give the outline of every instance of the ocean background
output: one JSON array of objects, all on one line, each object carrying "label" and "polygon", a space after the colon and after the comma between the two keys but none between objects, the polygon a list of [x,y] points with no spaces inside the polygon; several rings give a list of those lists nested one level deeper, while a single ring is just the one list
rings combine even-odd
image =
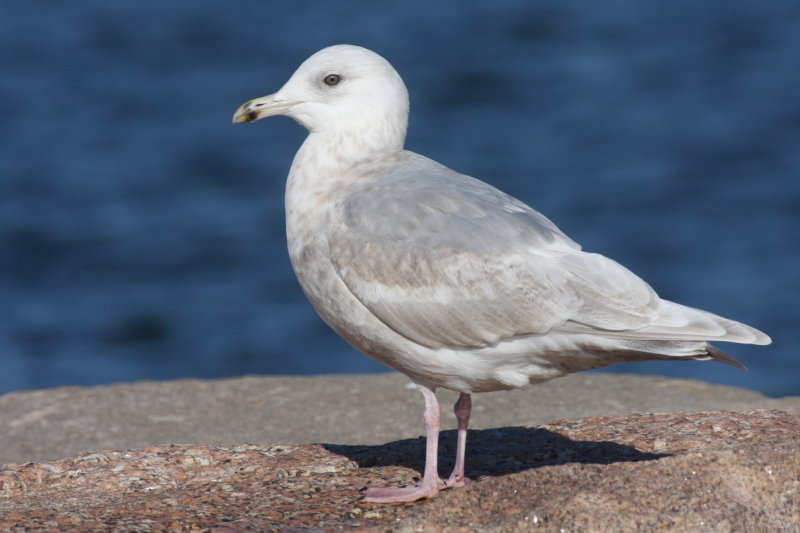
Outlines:
[{"label": "ocean background", "polygon": [[0,4],[0,391],[135,381],[279,374],[367,373],[387,370],[345,344],[317,318],[294,279],[285,248],[283,198],[285,176],[306,131],[286,117],[233,126],[230,116],[243,101],[276,91],[309,54],[334,43],[359,44],[379,52],[397,68],[410,90],[412,107],[407,147],[495,185],[541,210],[587,250],[611,256],[647,280],[663,297],[746,322],[773,336],[771,347],[721,345],[751,369],[749,373],[715,363],[638,363],[605,369],[700,379],[758,390],[770,396],[800,394],[800,5],[794,1],[429,2],[276,2],[195,0],[191,2],[3,0]]}]

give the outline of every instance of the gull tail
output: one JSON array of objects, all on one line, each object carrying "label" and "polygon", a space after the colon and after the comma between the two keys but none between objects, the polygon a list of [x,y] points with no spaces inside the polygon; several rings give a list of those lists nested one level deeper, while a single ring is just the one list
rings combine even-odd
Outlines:
[{"label": "gull tail", "polygon": [[741,369],[747,371],[748,369],[741,363],[735,359],[724,352],[710,345],[711,344],[706,344],[706,349],[709,357],[706,359],[716,361],[724,363]]}]

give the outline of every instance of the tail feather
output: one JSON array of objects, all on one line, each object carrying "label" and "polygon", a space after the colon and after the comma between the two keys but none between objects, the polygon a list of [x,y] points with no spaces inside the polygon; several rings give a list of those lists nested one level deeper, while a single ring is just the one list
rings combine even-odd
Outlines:
[{"label": "tail feather", "polygon": [[747,370],[745,366],[724,352],[704,341],[664,340],[620,339],[618,345],[630,354],[635,354],[632,359],[639,360],[712,360]]},{"label": "tail feather", "polygon": [[706,345],[706,349],[709,355],[709,359],[728,364],[746,371],[748,370],[745,366],[735,359],[724,352],[710,345]]}]

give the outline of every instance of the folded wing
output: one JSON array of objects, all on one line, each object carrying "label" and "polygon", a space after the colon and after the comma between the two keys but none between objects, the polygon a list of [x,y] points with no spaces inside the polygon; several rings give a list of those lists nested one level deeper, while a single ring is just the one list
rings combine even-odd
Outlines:
[{"label": "folded wing", "polygon": [[721,317],[661,300],[649,285],[621,265],[599,254],[585,253],[542,214],[485,183],[454,172],[421,156],[407,153],[409,158],[378,177],[357,186],[341,206],[341,224],[333,229],[330,245],[332,260],[339,275],[355,297],[386,325],[413,341],[429,347],[479,348],[516,336],[544,334],[553,331],[585,333],[611,337],[652,339],[725,340],[736,342],[759,342],[758,331]]}]

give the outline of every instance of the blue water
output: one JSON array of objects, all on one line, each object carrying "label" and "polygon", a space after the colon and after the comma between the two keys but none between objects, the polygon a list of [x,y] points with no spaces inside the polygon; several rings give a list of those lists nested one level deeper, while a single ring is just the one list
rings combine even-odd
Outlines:
[{"label": "blue water", "polygon": [[306,131],[285,117],[234,127],[229,119],[240,102],[275,91],[310,53],[340,41],[366,46],[389,58],[407,82],[413,102],[407,147],[496,185],[543,211],[586,249],[613,257],[649,281],[663,297],[723,314],[761,328],[775,339],[772,347],[722,346],[750,368],[749,374],[714,363],[651,363],[621,366],[614,370],[692,377],[755,389],[770,395],[800,394],[800,22],[798,2],[454,2],[447,6],[425,2],[227,2],[204,0],[175,3],[133,0],[66,2],[2,1],[0,11],[0,391],[149,379],[382,371],[382,367],[348,347],[316,317],[295,282],[285,251],[282,199],[285,175]]}]

